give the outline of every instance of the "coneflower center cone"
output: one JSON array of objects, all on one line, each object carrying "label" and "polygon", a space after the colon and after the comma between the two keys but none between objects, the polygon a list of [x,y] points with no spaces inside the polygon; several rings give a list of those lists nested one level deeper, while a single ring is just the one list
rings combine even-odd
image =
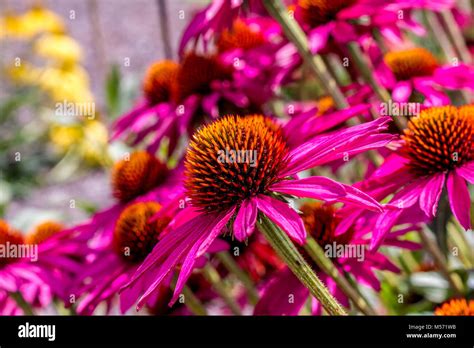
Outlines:
[{"label": "coneflower center cone", "polygon": [[169,100],[171,93],[173,84],[176,79],[179,67],[179,63],[167,60],[154,62],[148,69],[143,82],[143,90],[146,97],[149,102],[155,104]]},{"label": "coneflower center cone", "polygon": [[113,244],[115,251],[126,260],[132,263],[141,262],[151,252],[153,248],[158,242],[159,236],[168,224],[170,220],[165,218],[157,218],[156,220],[150,221],[153,216],[160,210],[161,205],[155,202],[139,202],[131,205],[124,209],[116,223],[113,239]]},{"label": "coneflower center cone", "polygon": [[177,103],[181,102],[191,95],[196,94],[206,94],[210,92],[210,86],[213,80],[223,80],[228,79],[232,71],[219,62],[217,56],[203,56],[192,53],[188,53],[183,59],[172,87],[172,99]]},{"label": "coneflower center cone", "polygon": [[453,106],[444,106],[442,107],[434,107],[427,109],[421,111],[420,115],[411,119],[404,133],[403,138],[405,141],[405,145],[402,151],[410,160],[409,167],[412,172],[419,176],[423,176],[452,170],[470,161],[474,160],[474,106],[466,106],[458,108]]},{"label": "coneflower center cone", "polygon": [[255,30],[241,20],[235,20],[231,28],[223,30],[217,42],[217,47],[219,52],[223,52],[228,51],[234,49],[241,49],[246,50],[258,47],[265,43],[265,39],[262,33],[257,30]]},{"label": "coneflower center cone", "polygon": [[299,10],[301,11],[303,21],[312,27],[315,27],[320,25],[325,24],[335,19],[337,14],[342,10],[353,5],[357,0],[299,0],[298,3]]},{"label": "coneflower center cone", "polygon": [[25,241],[28,244],[39,244],[45,241],[54,235],[60,232],[64,229],[63,225],[57,222],[53,221],[47,221],[40,224],[30,233],[26,236]]},{"label": "coneflower center cone", "polygon": [[126,202],[138,196],[147,192],[164,181],[168,172],[167,167],[154,156],[145,151],[139,151],[131,154],[129,158],[121,160],[115,164],[112,173],[112,181],[113,195],[122,202]]},{"label": "coneflower center cone", "polygon": [[[13,245],[20,245],[24,244],[24,239],[20,232],[17,231],[10,227],[8,223],[3,220],[0,220],[0,244],[7,248],[8,245],[12,246]],[[0,267],[8,264],[14,261],[16,259],[9,257],[0,257]]]},{"label": "coneflower center cone", "polygon": [[430,76],[438,66],[438,62],[431,52],[423,48],[413,48],[409,49],[391,52],[387,53],[384,57],[385,62],[397,79],[401,81],[416,77],[426,76]]},{"label": "coneflower center cone", "polygon": [[187,152],[185,160],[185,187],[193,205],[206,212],[219,212],[239,204],[245,199],[265,192],[269,186],[279,180],[278,173],[286,163],[288,148],[281,129],[269,119],[261,115],[242,116],[227,116],[198,130],[194,135]]},{"label": "coneflower center cone", "polygon": [[[300,207],[301,215],[308,236],[312,237],[317,242],[321,248],[325,249],[326,246],[332,246],[334,242],[337,245],[345,245],[349,243],[354,233],[353,228],[340,235],[336,235],[336,229],[341,219],[337,215],[337,211],[334,207],[317,202],[312,202],[310,203],[306,203]],[[315,269],[319,268],[307,253],[303,247],[298,248],[302,254],[310,265]]]}]

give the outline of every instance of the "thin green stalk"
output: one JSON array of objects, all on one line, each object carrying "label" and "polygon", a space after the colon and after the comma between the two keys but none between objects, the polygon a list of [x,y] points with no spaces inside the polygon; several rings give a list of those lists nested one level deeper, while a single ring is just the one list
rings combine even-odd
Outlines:
[{"label": "thin green stalk", "polygon": [[208,315],[207,311],[203,304],[202,303],[194,294],[190,288],[186,285],[183,287],[182,294],[183,294],[185,298],[184,302],[188,309],[194,314],[200,316],[204,316]]},{"label": "thin green stalk", "polygon": [[333,99],[336,105],[340,109],[348,108],[348,104],[342,92],[339,88],[336,81],[330,74],[327,67],[320,55],[313,55],[310,49],[305,33],[296,21],[290,17],[287,10],[279,0],[267,0],[262,2],[269,12],[279,23],[288,39],[295,45],[306,64],[310,67],[322,84],[326,91]]},{"label": "thin green stalk", "polygon": [[224,301],[232,312],[233,314],[238,315],[242,315],[240,307],[236,301],[229,295],[229,290],[227,286],[223,282],[220,276],[215,268],[208,263],[203,269],[203,274],[207,281],[211,284],[214,289]]},{"label": "thin green stalk", "polygon": [[439,47],[442,51],[445,57],[448,62],[452,61],[457,55],[448,37],[445,32],[442,28],[442,26],[435,13],[427,10],[422,12],[425,19],[428,30],[433,41],[437,43]]},{"label": "thin green stalk", "polygon": [[288,236],[266,216],[261,213],[257,219],[258,227],[272,247],[295,275],[309,290],[312,295],[317,299],[330,315],[347,315],[344,309],[330,293],[311,268],[303,257],[298,251]]},{"label": "thin green stalk", "polygon": [[456,295],[462,296],[464,292],[463,285],[461,280],[457,274],[453,274],[448,268],[448,266],[442,253],[435,241],[432,240],[428,234],[429,228],[426,226],[420,230],[420,235],[422,243],[426,251],[428,251],[433,258],[434,261],[441,271],[441,272],[449,283]]},{"label": "thin green stalk", "polygon": [[247,273],[242,270],[234,259],[228,252],[221,252],[217,254],[217,257],[228,271],[236,276],[244,286],[247,292],[248,297],[251,304],[255,305],[259,301],[259,296],[258,292],[255,287],[251,278],[247,274]]},{"label": "thin green stalk", "polygon": [[32,308],[26,301],[23,296],[20,292],[14,292],[10,293],[11,296],[22,310],[23,310],[24,315],[35,315],[35,314]]},{"label": "thin green stalk", "polygon": [[460,57],[465,63],[470,64],[472,60],[468,49],[464,40],[463,35],[451,11],[450,10],[446,10],[441,12],[441,17],[445,24],[445,28],[450,38],[453,45]]},{"label": "thin green stalk", "polygon": [[330,259],[325,255],[324,251],[318,243],[312,238],[308,237],[304,247],[310,256],[316,263],[320,269],[321,269],[335,281],[338,286],[352,301],[357,308],[363,313],[367,315],[376,315],[376,313],[365,299],[358,294],[344,276],[338,270]]}]

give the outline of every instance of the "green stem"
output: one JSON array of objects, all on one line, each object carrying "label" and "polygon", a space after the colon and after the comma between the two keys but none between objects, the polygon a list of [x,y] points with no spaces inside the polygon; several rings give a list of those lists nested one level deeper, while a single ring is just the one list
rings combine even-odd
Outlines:
[{"label": "green stem", "polygon": [[26,315],[35,315],[35,314],[29,303],[26,302],[26,301],[20,292],[13,292],[9,294],[11,295],[11,296],[22,310],[23,310],[25,316]]},{"label": "green stem", "polygon": [[472,63],[471,62],[471,56],[468,50],[461,31],[451,11],[450,10],[446,10],[441,12],[441,17],[445,23],[445,27],[450,38],[454,46],[462,61],[468,64]]},{"label": "green stem", "polygon": [[447,61],[451,61],[452,59],[456,57],[456,53],[448,37],[442,28],[442,26],[435,13],[427,10],[423,12],[426,23],[430,35],[434,42],[438,43],[439,48],[441,49]]},{"label": "green stem", "polygon": [[231,310],[233,314],[238,315],[242,315],[240,307],[237,303],[229,294],[229,290],[227,286],[223,283],[221,278],[216,269],[208,263],[203,269],[203,274],[207,281],[211,284],[214,289],[224,301]]},{"label": "green stem", "polygon": [[194,314],[200,316],[204,316],[208,315],[207,311],[203,304],[201,302],[194,294],[191,289],[187,286],[184,286],[182,293],[184,295],[185,299],[185,304],[190,311]]},{"label": "green stem", "polygon": [[330,74],[327,67],[320,55],[313,55],[310,49],[305,33],[296,21],[289,16],[288,12],[280,0],[265,0],[263,3],[269,12],[279,23],[288,39],[295,45],[306,64],[310,67],[322,84],[326,91],[333,99],[336,105],[340,109],[348,108],[348,104],[342,92],[339,88],[335,80]]},{"label": "green stem", "polygon": [[266,216],[264,214],[260,214],[257,220],[259,229],[273,248],[299,280],[307,287],[313,296],[319,300],[321,304],[330,315],[347,315],[344,309],[330,293],[311,268],[303,257],[298,251],[288,236]]},{"label": "green stem", "polygon": [[356,307],[363,313],[367,315],[376,315],[376,313],[365,299],[357,293],[344,276],[338,270],[330,259],[325,255],[324,251],[321,247],[312,237],[308,237],[304,247],[310,256],[316,263],[320,269],[321,269],[335,281],[338,286],[353,302]]},{"label": "green stem", "polygon": [[441,272],[449,283],[456,295],[462,296],[464,292],[463,285],[461,280],[457,274],[453,274],[448,268],[448,266],[443,254],[436,243],[436,242],[431,239],[428,233],[431,230],[426,226],[420,230],[420,237],[425,250],[429,252],[433,259],[435,263],[439,268]]},{"label": "green stem", "polygon": [[247,274],[247,273],[242,270],[232,256],[227,252],[219,252],[216,256],[226,268],[230,272],[236,276],[241,282],[244,286],[247,292],[250,303],[254,305],[258,302],[259,298],[259,294],[254,285],[251,278]]}]

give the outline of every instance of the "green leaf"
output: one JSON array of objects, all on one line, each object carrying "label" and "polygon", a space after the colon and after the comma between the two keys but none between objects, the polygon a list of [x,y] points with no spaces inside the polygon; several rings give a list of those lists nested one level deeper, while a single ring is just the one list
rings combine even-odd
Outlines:
[{"label": "green leaf", "polygon": [[111,68],[106,79],[106,103],[108,114],[112,118],[117,117],[121,110],[121,94],[122,90],[121,85],[121,76],[120,71],[117,64],[113,64]]}]

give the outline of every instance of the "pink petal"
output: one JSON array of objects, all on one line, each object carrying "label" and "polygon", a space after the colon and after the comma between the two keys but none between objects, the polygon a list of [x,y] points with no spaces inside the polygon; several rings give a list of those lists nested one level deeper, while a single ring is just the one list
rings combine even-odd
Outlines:
[{"label": "pink petal", "polygon": [[469,182],[469,183],[474,184],[474,161],[472,161],[456,169],[456,173],[462,177]]},{"label": "pink petal", "polygon": [[392,92],[392,96],[394,101],[396,102],[403,103],[408,102],[412,92],[412,86],[410,82],[402,81],[404,82],[401,82],[397,83]]},{"label": "pink petal", "polygon": [[325,177],[314,176],[312,177],[296,180],[285,180],[271,186],[270,190],[281,193],[303,197],[312,198],[322,200],[336,199],[345,196],[346,192],[342,184]]},{"label": "pink petal", "polygon": [[234,222],[233,229],[234,235],[238,241],[243,241],[251,235],[254,230],[255,224],[257,217],[257,205],[254,199],[251,198],[244,201],[241,205]]},{"label": "pink petal", "polygon": [[471,205],[469,192],[467,188],[467,185],[464,179],[455,173],[451,172],[448,176],[447,183],[447,189],[449,201],[452,211],[454,215],[458,220],[464,229],[468,230],[471,228],[470,209]]},{"label": "pink petal", "polygon": [[425,212],[428,217],[435,217],[439,200],[444,185],[445,179],[445,173],[438,173],[431,178],[425,185],[422,189],[419,201],[421,209]]},{"label": "pink petal", "polygon": [[276,224],[281,228],[296,242],[301,245],[305,244],[306,236],[306,231],[301,218],[288,204],[271,197],[263,195],[260,195],[255,198],[257,203],[258,209],[262,211],[266,215]]},{"label": "pink petal", "polygon": [[269,282],[265,286],[262,291],[261,297],[254,310],[254,315],[288,315],[293,316],[298,315],[309,295],[309,291],[304,287],[288,268],[284,268],[284,269],[275,274]]}]

